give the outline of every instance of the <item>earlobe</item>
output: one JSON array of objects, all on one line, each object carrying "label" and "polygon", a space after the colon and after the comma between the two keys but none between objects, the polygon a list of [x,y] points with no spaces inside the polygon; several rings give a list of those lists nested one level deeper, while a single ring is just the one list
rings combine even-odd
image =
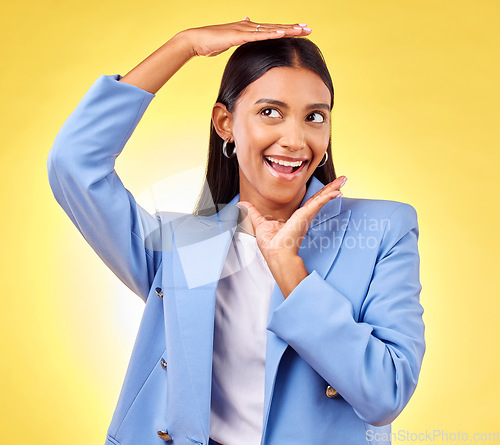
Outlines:
[{"label": "earlobe", "polygon": [[232,124],[233,120],[232,117],[232,113],[228,111],[225,105],[219,102],[214,105],[212,112],[212,122],[217,133],[223,140],[225,140],[232,137]]}]

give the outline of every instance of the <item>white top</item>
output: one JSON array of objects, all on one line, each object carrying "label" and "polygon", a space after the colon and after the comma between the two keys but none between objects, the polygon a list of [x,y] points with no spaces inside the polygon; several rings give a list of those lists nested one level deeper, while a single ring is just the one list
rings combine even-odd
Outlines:
[{"label": "white top", "polygon": [[253,236],[237,231],[234,235],[217,288],[215,314],[211,412],[210,421],[210,437],[224,445],[260,445],[263,423],[265,362],[268,318],[270,300],[275,281]]}]

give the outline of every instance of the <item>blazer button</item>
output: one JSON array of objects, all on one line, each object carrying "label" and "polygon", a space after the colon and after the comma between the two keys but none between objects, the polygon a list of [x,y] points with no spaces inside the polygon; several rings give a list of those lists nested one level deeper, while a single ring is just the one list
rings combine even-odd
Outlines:
[{"label": "blazer button", "polygon": [[165,431],[158,431],[157,433],[160,438],[167,442],[173,442],[173,440],[171,436]]},{"label": "blazer button", "polygon": [[326,390],[326,394],[328,398],[335,398],[338,394],[338,393],[332,386],[328,386]]},{"label": "blazer button", "polygon": [[156,289],[155,290],[158,297],[163,298],[163,293],[161,288],[160,287],[156,287]]},{"label": "blazer button", "polygon": [[163,369],[166,370],[167,368],[167,363],[162,357],[160,362]]}]

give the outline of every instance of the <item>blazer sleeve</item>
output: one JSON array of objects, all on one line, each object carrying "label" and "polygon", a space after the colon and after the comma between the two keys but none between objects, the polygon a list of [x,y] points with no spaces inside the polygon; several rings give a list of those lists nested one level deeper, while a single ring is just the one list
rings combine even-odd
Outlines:
[{"label": "blazer sleeve", "polygon": [[147,247],[146,238],[160,227],[160,220],[157,214],[152,215],[138,205],[132,195],[124,186],[114,168],[116,158],[120,154],[148,106],[155,95],[132,85],[117,81],[123,76],[117,75],[102,75],[95,81],[57,134],[47,159],[48,179],[55,198],[80,232],[101,259],[133,292],[146,301],[152,281],[161,261],[161,252]]},{"label": "blazer sleeve", "polygon": [[411,206],[402,202],[394,211],[382,235],[376,262],[368,289],[360,309],[359,321],[355,319],[355,312],[348,296],[341,293],[335,288],[335,284],[325,280],[314,270],[291,292],[286,300],[273,312],[267,328],[283,339],[312,367],[351,405],[358,416],[371,425],[382,426],[391,423],[404,408],[415,390],[425,350],[423,312],[419,299],[421,288],[419,277],[419,256],[417,244],[419,233],[416,210]]}]

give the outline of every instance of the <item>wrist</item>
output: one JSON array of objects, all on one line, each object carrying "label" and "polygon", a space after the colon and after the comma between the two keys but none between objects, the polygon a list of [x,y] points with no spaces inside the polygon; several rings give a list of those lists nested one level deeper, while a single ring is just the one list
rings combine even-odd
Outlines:
[{"label": "wrist", "polygon": [[194,42],[192,37],[192,33],[190,33],[190,29],[185,30],[181,31],[176,34],[171,38],[177,40],[178,44],[184,46],[186,52],[190,59],[197,55]]},{"label": "wrist", "polygon": [[268,254],[269,258],[268,262],[280,264],[299,264],[304,261],[299,255],[282,249],[278,251]]},{"label": "wrist", "polygon": [[305,278],[309,275],[302,258],[297,255],[285,254],[281,254],[277,256],[274,256],[270,263],[268,261],[268,266],[282,292],[284,298],[287,298],[294,288]]},{"label": "wrist", "polygon": [[287,254],[284,254],[273,257],[275,258],[271,261],[279,271],[285,273],[285,274],[291,270],[296,270],[304,268],[305,270],[305,266],[303,260],[300,256],[296,255]]}]

